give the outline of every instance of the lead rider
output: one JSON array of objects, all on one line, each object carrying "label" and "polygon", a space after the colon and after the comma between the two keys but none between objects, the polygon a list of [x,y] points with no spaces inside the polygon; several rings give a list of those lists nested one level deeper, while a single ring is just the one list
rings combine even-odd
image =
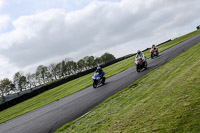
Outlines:
[{"label": "lead rider", "polygon": [[146,56],[142,53],[144,52],[142,52],[139,50],[138,50],[136,55],[135,60],[137,60],[141,58],[142,59],[142,63],[146,61]]}]

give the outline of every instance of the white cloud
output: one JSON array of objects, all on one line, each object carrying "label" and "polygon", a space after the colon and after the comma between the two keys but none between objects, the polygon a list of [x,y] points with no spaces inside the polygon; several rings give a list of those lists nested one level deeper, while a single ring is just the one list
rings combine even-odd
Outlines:
[{"label": "white cloud", "polygon": [[3,7],[4,3],[4,1],[2,0],[0,0],[0,9]]},{"label": "white cloud", "polygon": [[[32,68],[33,64],[38,64],[43,63],[47,64],[53,61],[59,61],[68,56],[72,58],[77,59],[87,55],[97,55],[107,50],[114,53],[117,57],[134,52],[138,49],[142,49],[153,43],[166,40],[173,35],[179,35],[181,32],[174,33],[174,29],[186,27],[199,18],[200,6],[200,1],[196,0],[190,1],[185,0],[181,1],[163,0],[160,1],[152,0],[143,1],[139,0],[123,0],[120,2],[114,2],[104,1],[106,2],[93,1],[87,6],[85,8],[71,12],[67,12],[62,9],[51,9],[28,16],[22,16],[13,22],[14,30],[4,34],[0,35],[0,52],[13,64],[18,68],[24,68],[28,69]],[[189,7],[193,7],[192,9],[187,8]],[[117,50],[119,47],[121,51]]]},{"label": "white cloud", "polygon": [[2,0],[0,0],[0,32],[1,32],[7,28],[8,24],[8,23],[10,20],[10,16],[8,15],[2,14],[1,11],[3,7],[5,4],[6,3]]},{"label": "white cloud", "polygon": [[1,69],[0,74],[0,79],[7,78],[8,78],[12,79],[13,77],[13,72],[15,72],[19,70],[19,68],[18,68],[7,60],[10,60],[8,59],[2,55],[0,55],[0,71]]},{"label": "white cloud", "polygon": [[0,31],[1,31],[7,28],[8,24],[9,20],[10,22],[10,17],[7,15],[0,15]]}]

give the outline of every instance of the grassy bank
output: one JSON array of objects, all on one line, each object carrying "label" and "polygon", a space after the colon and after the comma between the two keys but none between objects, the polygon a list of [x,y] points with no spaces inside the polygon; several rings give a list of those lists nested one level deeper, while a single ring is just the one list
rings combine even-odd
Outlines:
[{"label": "grassy bank", "polygon": [[182,133],[185,132],[196,133],[200,131],[200,77],[199,79],[200,71],[200,43],[199,43],[174,59],[162,66],[146,75],[134,83],[128,88],[125,89],[115,95],[111,97],[101,104],[96,107],[87,114],[80,118],[67,124],[58,130],[57,132],[76,132],[80,133],[91,132],[91,133],[98,132],[98,133],[111,132],[178,132]]},{"label": "grassy bank", "polygon": [[[69,82],[62,85],[51,90],[49,90],[35,97],[18,104],[5,110],[0,112],[0,123],[2,123],[6,121],[34,110],[62,98],[68,96],[72,94],[88,87],[92,85],[92,78],[91,80],[92,73],[87,75]],[[110,77],[119,73],[133,66],[134,64],[134,57],[132,57],[112,65],[105,68],[104,69],[107,73],[106,72],[106,77]],[[200,30],[198,30],[193,32],[182,37],[176,39],[160,46],[159,47],[160,51],[166,50],[167,49],[181,42],[198,34],[200,34]],[[150,58],[149,51],[146,51],[145,54]]]}]

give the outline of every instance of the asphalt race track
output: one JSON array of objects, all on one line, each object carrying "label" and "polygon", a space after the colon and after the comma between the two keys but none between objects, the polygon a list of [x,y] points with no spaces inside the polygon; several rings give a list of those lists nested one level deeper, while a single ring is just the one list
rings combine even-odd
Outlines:
[{"label": "asphalt race track", "polygon": [[200,34],[196,36],[177,45],[161,53],[159,57],[152,59],[147,59],[148,65],[148,69],[139,73],[136,72],[135,66],[108,79],[107,80],[105,85],[95,89],[92,87],[87,88],[74,94],[67,97],[54,102],[38,109],[16,118],[12,120],[6,122],[0,125],[0,133],[51,133],[55,131],[60,127],[66,123],[75,119],[86,113],[94,107],[109,97],[123,89],[127,87],[135,81],[151,71],[164,64],[173,58],[185,51],[189,48],[200,42]]}]

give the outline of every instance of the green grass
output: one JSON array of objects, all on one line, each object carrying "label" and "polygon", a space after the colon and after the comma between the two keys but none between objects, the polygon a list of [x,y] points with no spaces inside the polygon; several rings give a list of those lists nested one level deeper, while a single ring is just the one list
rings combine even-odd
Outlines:
[{"label": "green grass", "polygon": [[[84,89],[92,85],[92,81],[91,76],[92,78],[92,73],[74,80],[59,86],[53,89],[49,90],[23,102],[16,105],[0,112],[0,123],[2,123],[19,116],[39,108],[55,101],[70,95],[74,93]],[[132,57],[114,64],[103,69],[106,71],[106,76],[107,78],[117,74],[133,66],[134,64],[134,57]],[[169,42],[159,46],[159,51],[163,51],[183,41],[187,38],[187,39],[194,36],[198,34],[200,34],[200,30],[197,30],[193,32]],[[144,53],[146,54],[148,58],[150,57],[149,50]]]},{"label": "green grass", "polygon": [[109,98],[104,102],[96,107],[88,113],[80,118],[69,123],[68,123],[58,130],[57,129],[57,133],[63,132],[78,133],[96,133],[115,132],[119,133],[123,132],[127,133],[132,132],[177,132],[184,133],[182,132],[196,133],[200,131],[200,61],[200,43],[185,52],[164,65],[146,75],[131,85],[127,88],[119,92],[113,96]]}]

